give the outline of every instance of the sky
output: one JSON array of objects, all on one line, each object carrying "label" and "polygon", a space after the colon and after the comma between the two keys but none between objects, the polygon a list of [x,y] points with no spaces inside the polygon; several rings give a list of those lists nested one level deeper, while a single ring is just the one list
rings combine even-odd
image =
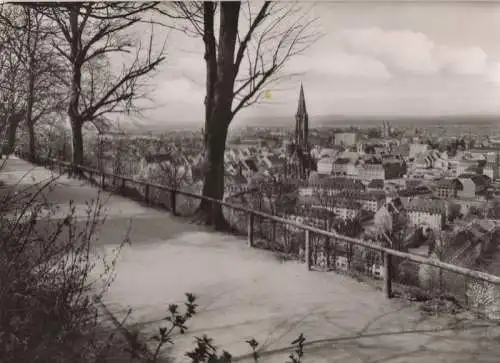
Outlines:
[{"label": "sky", "polygon": [[[293,58],[284,68],[282,74],[298,74],[280,84],[279,89],[269,88],[271,98],[268,104],[255,105],[238,114],[235,121],[242,124],[249,118],[282,117],[294,117],[301,81],[304,87],[308,111],[312,119],[320,115],[379,116],[496,115],[500,115],[500,4],[480,2],[472,3],[428,2],[396,3],[372,2],[322,3],[304,4],[305,18],[317,17],[314,30],[322,34],[321,38],[302,54]],[[154,79],[154,91],[152,95],[156,105],[155,109],[145,112],[144,124],[193,123],[202,125],[205,71],[203,57],[203,44],[201,39],[194,39],[175,31],[169,31],[167,39],[166,60]]]}]

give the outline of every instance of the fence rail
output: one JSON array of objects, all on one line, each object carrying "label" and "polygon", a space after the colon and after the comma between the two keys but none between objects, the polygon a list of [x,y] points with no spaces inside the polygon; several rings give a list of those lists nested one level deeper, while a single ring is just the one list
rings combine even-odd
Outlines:
[{"label": "fence rail", "polygon": [[[318,260],[322,260],[334,270],[350,270],[355,269],[383,282],[382,287],[387,298],[393,297],[393,283],[410,286],[418,285],[396,275],[396,269],[400,272],[412,264],[417,276],[422,267],[426,266],[431,269],[429,273],[438,275],[438,294],[447,293],[461,301],[467,301],[471,283],[480,282],[500,286],[500,277],[480,271],[470,269],[409,253],[396,250],[363,240],[340,235],[333,231],[328,231],[314,226],[302,224],[294,221],[253,209],[241,204],[236,204],[207,197],[191,192],[175,189],[168,186],[150,183],[146,181],[99,171],[85,166],[75,166],[70,163],[53,159],[44,159],[37,162],[41,165],[52,169],[58,169],[60,174],[77,172],[86,175],[87,179],[103,188],[112,187],[122,195],[127,185],[134,184],[138,190],[136,197],[147,203],[165,207],[175,215],[179,214],[178,196],[182,196],[217,203],[230,210],[241,214],[243,222],[237,220],[237,230],[247,235],[248,246],[256,246],[257,233],[260,227],[260,235],[266,235],[267,240],[274,244],[278,234],[277,229],[282,228],[281,235],[288,235],[288,253],[302,255],[308,270],[321,264]],[[443,282],[445,275],[450,273],[464,277],[465,281]],[[357,262],[353,257],[357,254],[364,257]],[[444,290],[444,285],[448,285],[448,291]],[[166,199],[164,193],[169,194]],[[22,158],[26,155],[17,155]],[[451,290],[452,285],[455,290]]]}]

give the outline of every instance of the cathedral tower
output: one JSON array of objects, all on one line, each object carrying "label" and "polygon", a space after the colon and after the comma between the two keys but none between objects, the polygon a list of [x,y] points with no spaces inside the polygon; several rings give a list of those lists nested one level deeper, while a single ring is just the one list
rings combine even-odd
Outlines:
[{"label": "cathedral tower", "polygon": [[291,161],[291,165],[290,165],[293,176],[303,180],[307,178],[312,167],[312,159],[310,153],[310,148],[308,136],[309,134],[309,122],[306,105],[304,91],[302,83],[301,84],[297,111],[295,117],[295,138],[292,149]]},{"label": "cathedral tower", "polygon": [[296,122],[295,137],[295,145],[304,151],[309,151],[308,136],[308,116],[307,112],[305,99],[303,86],[301,82],[301,86],[299,96],[297,112],[295,118]]}]

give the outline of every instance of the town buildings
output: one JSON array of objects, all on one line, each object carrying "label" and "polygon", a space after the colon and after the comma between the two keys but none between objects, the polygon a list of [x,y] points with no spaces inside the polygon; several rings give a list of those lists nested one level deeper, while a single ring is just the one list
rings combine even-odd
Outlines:
[{"label": "town buildings", "polygon": [[335,136],[335,145],[347,147],[351,147],[356,146],[356,133],[352,132],[343,132],[341,133],[336,133]]},{"label": "town buildings", "polygon": [[405,206],[410,224],[414,227],[427,226],[436,231],[441,231],[446,223],[447,211],[446,205],[442,200],[422,199],[413,199],[409,204]]}]

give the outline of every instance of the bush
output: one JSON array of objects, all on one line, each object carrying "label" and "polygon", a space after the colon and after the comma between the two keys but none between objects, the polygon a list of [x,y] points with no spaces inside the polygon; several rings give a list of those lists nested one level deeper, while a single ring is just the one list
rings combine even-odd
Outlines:
[{"label": "bush", "polygon": [[33,185],[20,191],[20,186],[8,186],[2,189],[0,204],[0,350],[3,362],[87,362],[89,350],[99,349],[90,342],[99,329],[97,308],[89,296],[95,293],[101,296],[113,278],[111,265],[107,266],[98,280],[90,282],[90,273],[97,262],[92,250],[96,229],[103,220],[100,216],[100,205],[98,200],[87,204],[87,220],[79,223],[75,217],[75,206],[70,205],[69,212],[61,215],[55,206],[48,202],[46,197],[53,185],[53,180],[43,184]]},{"label": "bush", "polygon": [[[188,328],[187,323],[197,312],[196,297],[190,293],[186,293],[185,311],[182,313],[180,307],[176,304],[169,305],[167,316],[164,320],[166,325],[159,327],[156,334],[149,338],[141,338],[140,332],[127,329],[124,323],[120,323],[116,318],[106,307],[102,302],[100,302],[110,319],[114,324],[117,330],[121,331],[128,345],[126,349],[131,359],[135,359],[140,362],[159,363],[163,357],[162,353],[168,350],[174,343],[172,336],[177,330],[180,334],[184,334]],[[190,351],[184,354],[194,363],[228,363],[232,362],[232,357],[230,353],[224,350],[220,351],[214,344],[214,340],[204,334],[203,337],[194,337],[194,348]],[[302,333],[298,338],[291,343],[292,352],[289,356],[287,363],[300,363],[304,353],[304,347],[305,339]],[[255,362],[259,362],[260,356],[259,343],[253,338],[246,341],[251,352],[248,356]]]}]

